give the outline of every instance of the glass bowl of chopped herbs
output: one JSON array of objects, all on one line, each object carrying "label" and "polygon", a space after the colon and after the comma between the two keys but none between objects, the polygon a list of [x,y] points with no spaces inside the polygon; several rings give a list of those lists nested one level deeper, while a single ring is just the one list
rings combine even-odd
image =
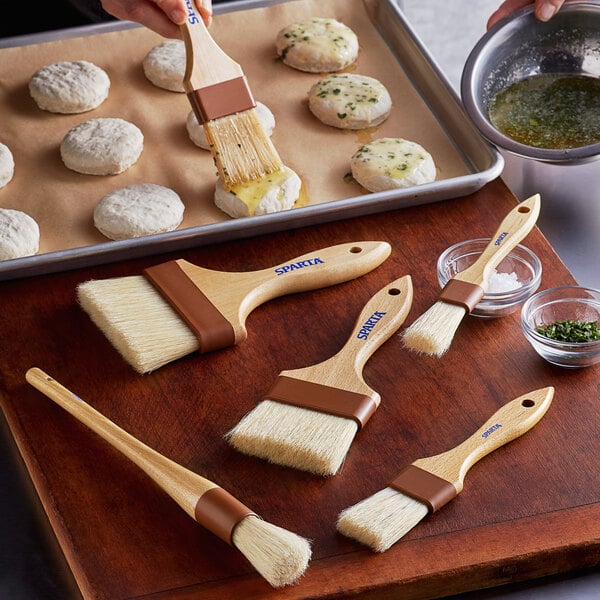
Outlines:
[{"label": "glass bowl of chopped herbs", "polygon": [[[517,245],[501,263],[492,271],[486,292],[481,300],[470,314],[482,318],[496,318],[508,315],[520,308],[523,304],[539,287],[542,273],[542,266],[538,257],[528,248],[522,245]],[[460,242],[449,247],[439,256],[437,264],[437,274],[439,286],[443,288],[451,278],[471,265],[477,260],[490,241],[490,238],[479,238]]]},{"label": "glass bowl of chopped herbs", "polygon": [[550,363],[564,367],[578,368],[592,365],[600,362],[600,290],[579,286],[562,286],[541,291],[529,298],[523,306],[521,313],[521,322],[524,335],[539,355]]}]

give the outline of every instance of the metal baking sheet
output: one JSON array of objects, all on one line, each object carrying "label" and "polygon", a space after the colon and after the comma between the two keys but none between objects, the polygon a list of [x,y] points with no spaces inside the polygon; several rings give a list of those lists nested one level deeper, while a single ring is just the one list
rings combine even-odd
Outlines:
[{"label": "metal baking sheet", "polygon": [[[197,246],[250,237],[267,233],[450,199],[473,193],[502,173],[504,162],[498,151],[484,140],[463,111],[459,98],[393,0],[363,0],[372,22],[414,87],[444,130],[464,162],[466,174],[400,190],[355,195],[319,204],[313,204],[267,215],[235,219],[183,228],[175,231],[126,240],[102,242],[80,247],[42,253],[29,257],[0,261],[0,280],[7,280],[184,249]],[[139,27],[133,23],[118,21],[0,40],[0,48],[29,45]],[[279,3],[250,0],[244,0],[215,7],[215,14],[266,7]]]}]

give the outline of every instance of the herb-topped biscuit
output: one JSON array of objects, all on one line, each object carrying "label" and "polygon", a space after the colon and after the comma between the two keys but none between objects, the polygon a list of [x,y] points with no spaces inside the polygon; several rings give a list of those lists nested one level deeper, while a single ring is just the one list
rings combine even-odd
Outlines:
[{"label": "herb-topped biscuit", "polygon": [[276,37],[276,48],[277,54],[286,65],[301,71],[316,73],[335,72],[343,69],[354,63],[358,57],[359,43],[356,34],[347,26],[333,18],[314,18],[291,24],[279,31]]},{"label": "herb-topped biscuit", "polygon": [[357,74],[333,74],[320,80],[311,87],[308,98],[308,104],[312,113],[324,124],[339,128],[357,130],[378,125],[389,116],[392,106],[392,102],[389,92],[381,82],[371,77]]},{"label": "herb-topped biscuit", "polygon": [[436,176],[436,169],[432,156],[421,146],[417,143],[400,138],[380,138],[360,147],[351,158],[351,168],[353,177],[358,183],[371,192],[376,192],[413,186],[434,181]]}]

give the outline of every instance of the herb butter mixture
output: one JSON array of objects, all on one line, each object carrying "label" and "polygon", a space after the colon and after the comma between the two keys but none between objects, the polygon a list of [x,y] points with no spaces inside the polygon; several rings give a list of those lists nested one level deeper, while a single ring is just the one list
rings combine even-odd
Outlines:
[{"label": "herb butter mixture", "polygon": [[535,328],[539,334],[554,340],[559,341],[574,343],[595,341],[600,340],[600,331],[597,321],[564,320],[555,322],[546,326]]},{"label": "herb butter mixture", "polygon": [[578,147],[600,142],[600,78],[584,75],[559,73],[534,75],[517,82],[498,93],[490,103],[489,114],[492,124],[501,132],[518,142],[534,147],[553,149],[562,149]]}]

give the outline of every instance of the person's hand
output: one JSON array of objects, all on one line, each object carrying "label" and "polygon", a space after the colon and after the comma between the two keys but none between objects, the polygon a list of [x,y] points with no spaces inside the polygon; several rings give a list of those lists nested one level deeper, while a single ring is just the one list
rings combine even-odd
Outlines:
[{"label": "person's hand", "polygon": [[[118,19],[134,21],[143,25],[165,37],[172,38],[180,37],[180,26],[185,20],[187,15],[186,0],[101,0],[104,10]],[[199,11],[208,27],[212,16],[212,0],[195,0]]]},{"label": "person's hand", "polygon": [[501,19],[507,16],[513,12],[530,4],[535,3],[534,13],[537,18],[542,21],[547,21],[555,15],[561,7],[565,0],[505,0],[495,12],[490,17],[487,24],[488,29]]}]

